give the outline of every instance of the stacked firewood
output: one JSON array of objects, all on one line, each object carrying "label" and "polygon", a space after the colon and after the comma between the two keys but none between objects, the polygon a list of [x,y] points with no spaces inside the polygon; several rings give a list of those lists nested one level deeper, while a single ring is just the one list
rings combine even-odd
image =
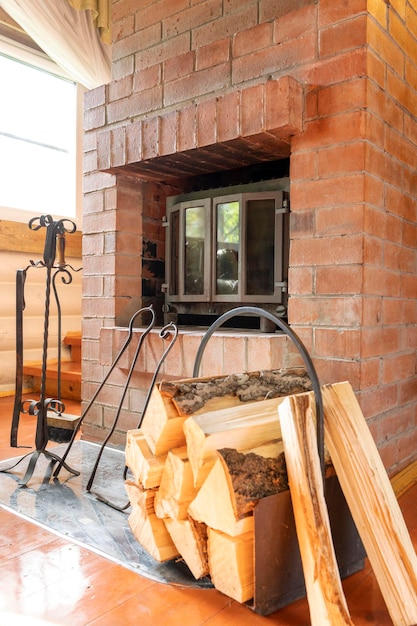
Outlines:
[{"label": "stacked firewood", "polygon": [[242,603],[253,597],[254,508],[258,500],[288,488],[284,456],[277,408],[286,395],[311,390],[311,382],[303,368],[249,373],[203,379],[199,378],[157,384],[153,391],[141,428],[127,432],[126,462],[132,477],[125,482],[132,509],[128,521],[137,540],[158,562],[182,557],[196,580],[209,575],[215,588]]},{"label": "stacked firewood", "polygon": [[[129,523],[135,537],[157,561],[183,559],[196,579],[209,575],[217,589],[239,602],[249,601],[254,595],[254,510],[261,499],[289,488],[290,492],[311,620],[314,626],[352,624],[338,571],[324,492],[320,460],[318,456],[315,417],[315,401],[306,371],[287,370],[163,383],[155,387],[141,428],[127,433],[126,463],[132,475],[126,486],[132,508]],[[409,626],[417,624],[417,558],[400,509],[376,446],[349,382],[322,387],[327,468],[336,473],[394,625]]]}]

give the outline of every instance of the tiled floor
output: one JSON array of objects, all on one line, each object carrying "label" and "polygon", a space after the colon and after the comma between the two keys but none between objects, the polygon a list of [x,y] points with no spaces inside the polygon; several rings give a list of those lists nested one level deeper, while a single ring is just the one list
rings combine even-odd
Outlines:
[{"label": "tiled floor", "polygon": [[[148,626],[245,626],[266,624],[277,626],[308,626],[310,622],[308,604],[304,598],[267,617],[261,617],[245,606],[240,605],[213,589],[186,588],[154,582],[124,568],[21,518],[0,507],[0,626],[62,625],[81,626],[87,625],[102,626],[135,625]],[[387,626],[392,624],[371,568],[366,560],[365,569],[345,580],[343,584],[350,613],[355,626]],[[8,446],[13,398],[0,398],[0,460],[16,456],[21,452]],[[413,486],[399,499],[414,545],[417,546],[417,486]],[[20,432],[20,444],[31,444],[33,439],[34,418],[25,416]],[[67,404],[67,411],[75,413],[78,407]]]}]

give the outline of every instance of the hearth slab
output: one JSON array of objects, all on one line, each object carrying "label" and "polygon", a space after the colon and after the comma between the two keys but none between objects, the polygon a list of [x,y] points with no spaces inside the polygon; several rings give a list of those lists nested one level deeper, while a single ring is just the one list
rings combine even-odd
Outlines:
[{"label": "hearth slab", "polygon": [[[57,479],[48,480],[49,462],[43,454],[39,457],[35,470],[27,486],[19,486],[19,482],[25,474],[30,458],[19,457],[0,462],[0,503],[2,507],[62,537],[89,549],[147,578],[158,582],[203,588],[212,588],[211,580],[207,578],[196,581],[182,561],[157,562],[144,550],[134,537],[128,523],[129,508],[124,512],[118,511],[99,500],[95,494],[99,494],[121,508],[128,502],[123,475],[125,464],[124,452],[108,446],[104,449],[90,494],[85,489],[101,446],[87,441],[75,441],[67,458],[67,463],[81,474],[77,477],[62,469]],[[66,448],[65,444],[50,449],[58,456],[62,456]],[[18,462],[9,472],[3,471]]]}]

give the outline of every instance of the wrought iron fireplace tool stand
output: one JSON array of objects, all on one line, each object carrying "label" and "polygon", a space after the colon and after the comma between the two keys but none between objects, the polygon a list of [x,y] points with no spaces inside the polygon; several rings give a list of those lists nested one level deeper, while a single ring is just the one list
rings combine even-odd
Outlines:
[{"label": "wrought iron fireplace tool stand", "polygon": [[[148,325],[141,333],[132,359],[112,425],[103,442],[101,443],[97,457],[86,487],[87,492],[91,491],[98,467],[104,450],[115,430],[120,416],[121,411],[138,359],[147,336],[155,324],[155,314],[151,305],[137,311],[132,317],[129,324],[127,337],[106,375],[92,397],[82,414],[70,441],[59,463],[54,472],[54,477],[58,477],[73,444],[84,419],[88,413],[128,347],[134,335],[134,323],[138,317],[146,313],[150,313],[151,319]],[[178,332],[177,328],[173,323],[169,323],[160,330],[159,335],[164,342],[169,340],[158,362],[148,389],[140,420],[137,429],[141,425],[152,391],[161,367],[177,338]],[[129,501],[124,507],[119,507],[97,493],[97,498],[110,506],[119,510],[124,510],[130,506]],[[124,472],[124,479],[128,471],[125,465]]]},{"label": "wrought iron fireplace tool stand", "polygon": [[[18,445],[18,430],[21,413],[34,415],[36,419],[35,449],[19,459],[14,465],[0,471],[8,472],[19,464],[24,458],[31,457],[25,475],[19,482],[19,486],[26,486],[32,475],[39,458],[43,455],[52,463],[51,471],[56,462],[61,462],[61,458],[46,448],[49,439],[47,419],[48,411],[61,415],[65,408],[61,400],[61,307],[56,283],[59,276],[63,284],[70,284],[72,280],[72,271],[78,271],[65,262],[65,235],[76,232],[76,224],[67,218],[56,221],[49,215],[44,215],[30,220],[28,226],[33,231],[37,231],[42,228],[46,228],[43,260],[33,261],[24,269],[17,270],[16,281],[16,364],[15,397],[10,436],[10,447],[23,447]],[[39,399],[22,401],[23,382],[23,313],[25,309],[25,301],[24,290],[28,269],[37,268],[46,269],[44,318],[41,375]],[[52,290],[54,295],[58,316],[58,385],[56,398],[47,397],[47,366],[49,343],[49,326],[51,299]],[[67,470],[77,476],[78,472],[67,465]],[[57,252],[58,259],[55,265]]]}]

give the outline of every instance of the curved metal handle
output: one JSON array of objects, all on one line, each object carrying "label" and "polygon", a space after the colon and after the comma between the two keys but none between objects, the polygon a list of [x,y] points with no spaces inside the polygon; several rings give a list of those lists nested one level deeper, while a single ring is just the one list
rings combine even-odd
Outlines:
[{"label": "curved metal handle", "polygon": [[207,344],[214,332],[228,320],[239,315],[249,315],[263,317],[273,322],[290,338],[297,348],[302,357],[311,381],[315,397],[317,432],[317,444],[323,480],[325,471],[324,464],[324,427],[323,404],[320,385],[316,371],[310,356],[301,340],[288,324],[273,314],[258,307],[244,306],[235,308],[221,315],[208,329],[203,337],[196,356],[193,373],[193,377],[198,377],[203,354]]}]

